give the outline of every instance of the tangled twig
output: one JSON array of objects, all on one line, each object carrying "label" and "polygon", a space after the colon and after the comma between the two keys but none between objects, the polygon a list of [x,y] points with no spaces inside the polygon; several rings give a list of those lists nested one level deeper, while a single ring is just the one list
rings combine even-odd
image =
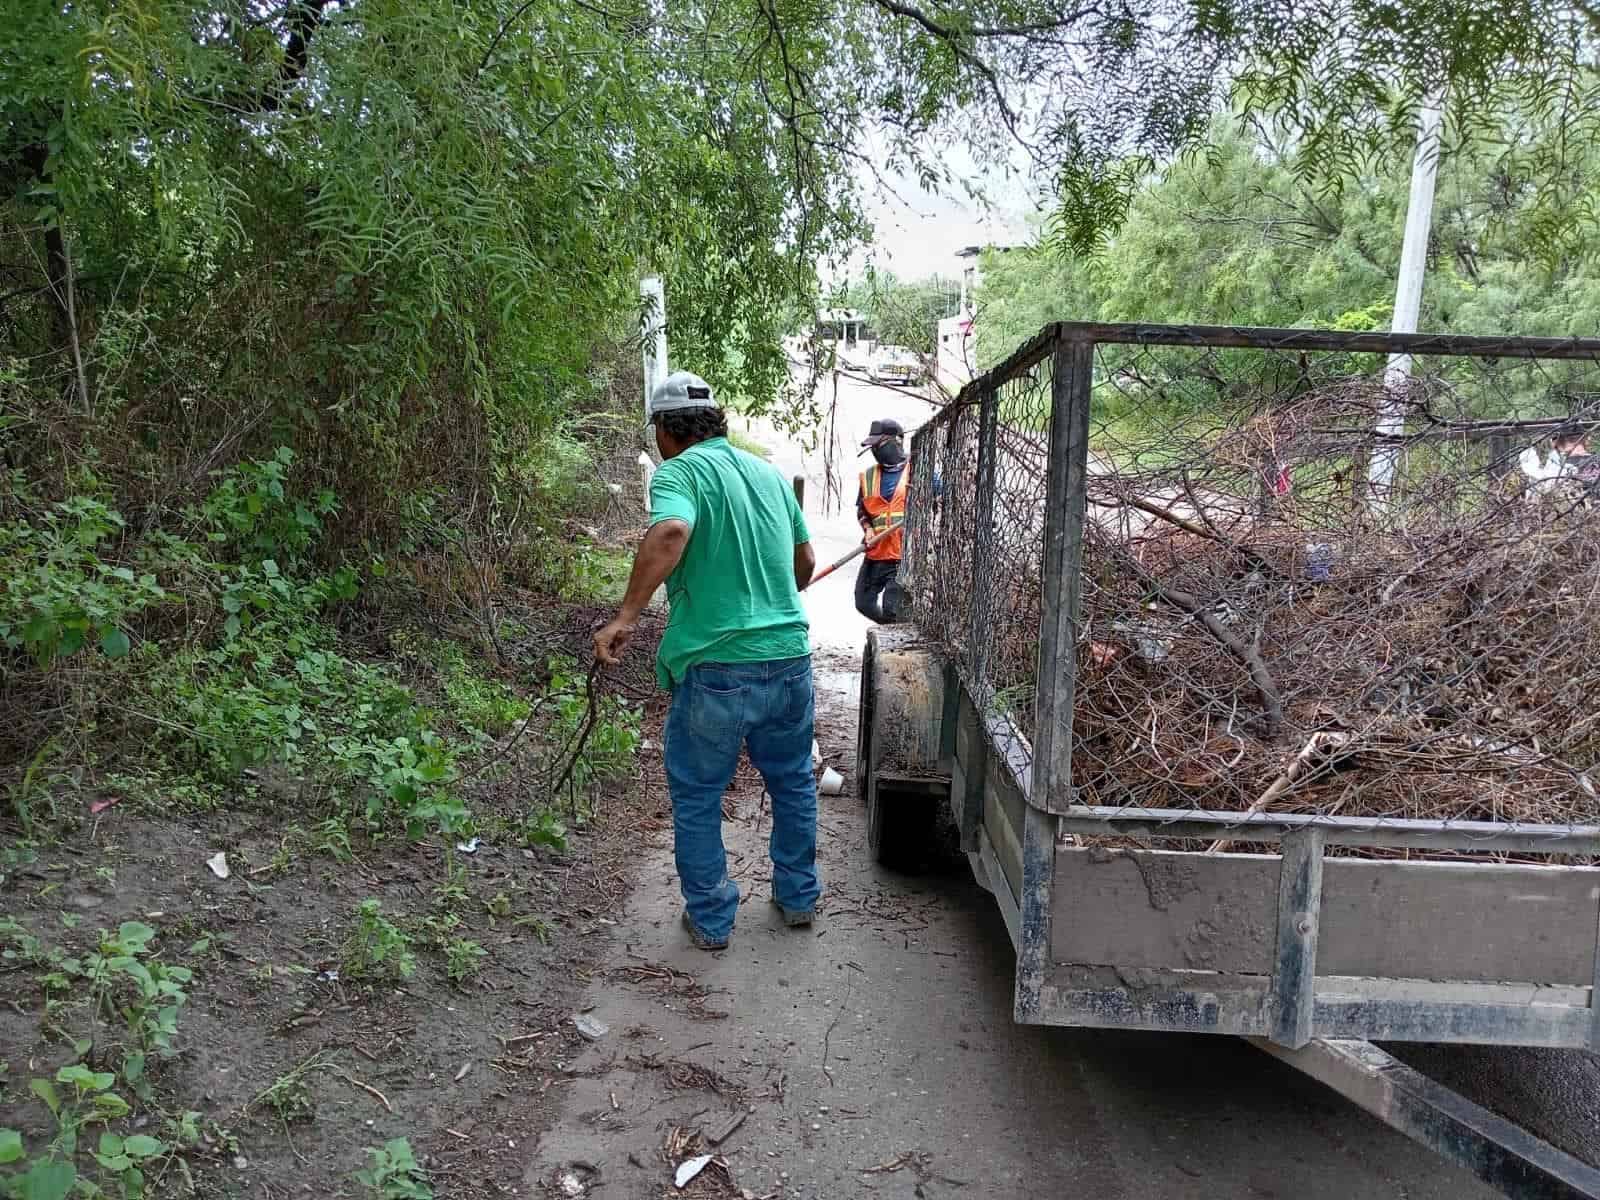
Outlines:
[{"label": "tangled twig", "polygon": [[[1559,418],[1504,415],[1559,411],[1600,390],[1600,363],[1418,357],[1403,398],[1405,436],[1373,433],[1396,400],[1379,367],[1345,355],[1127,345],[1103,348],[1096,367],[1086,474],[1064,478],[1087,501],[1078,571],[1072,739],[1070,775],[1077,803],[1121,808],[1338,814],[1359,817],[1567,824],[1600,822],[1600,541],[1600,486],[1547,461],[1541,473],[1519,471],[1519,451],[1552,452],[1542,442]],[[980,474],[981,410],[969,404],[947,407],[913,443],[906,560],[902,575],[920,635],[947,648],[967,682],[1018,730],[1017,761],[1031,754],[1048,559],[1050,372],[1020,368],[997,386],[990,467]],[[943,479],[942,504],[932,504],[934,478]]]},{"label": "tangled twig", "polygon": [[596,684],[602,669],[602,663],[597,658],[591,665],[585,682],[586,710],[584,716],[558,763],[562,763],[551,789],[552,794],[559,794],[568,783],[582,755],[589,736],[598,720],[599,710],[599,697]]}]

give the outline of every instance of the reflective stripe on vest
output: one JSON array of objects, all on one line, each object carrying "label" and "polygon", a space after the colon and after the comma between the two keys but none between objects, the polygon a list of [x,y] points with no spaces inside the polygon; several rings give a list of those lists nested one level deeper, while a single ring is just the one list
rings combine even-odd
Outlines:
[{"label": "reflective stripe on vest", "polygon": [[881,496],[881,467],[874,465],[861,475],[860,482],[863,505],[870,520],[873,537],[891,528],[895,531],[865,552],[866,558],[876,561],[899,561],[903,551],[903,526],[906,514],[906,501],[910,472],[908,463],[902,470],[893,494],[887,499]]}]

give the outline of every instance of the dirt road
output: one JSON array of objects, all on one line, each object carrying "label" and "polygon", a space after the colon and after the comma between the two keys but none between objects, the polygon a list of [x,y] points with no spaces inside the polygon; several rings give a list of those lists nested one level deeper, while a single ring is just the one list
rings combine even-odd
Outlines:
[{"label": "dirt road", "polygon": [[[731,948],[714,956],[690,949],[678,924],[680,904],[668,841],[640,848],[636,889],[621,913],[609,961],[586,993],[602,1032],[567,1069],[558,1123],[539,1142],[526,1178],[533,1194],[641,1197],[665,1195],[798,1198],[1089,1195],[1099,1198],[1348,1197],[1470,1198],[1491,1194],[1322,1088],[1236,1040],[1017,1027],[1010,1021],[1013,953],[992,901],[967,876],[915,880],[882,872],[870,863],[852,779],[845,795],[821,799],[821,857],[827,893],[824,917],[813,931],[785,930],[767,905],[769,817],[757,777],[743,770],[729,798],[725,833],[744,900]],[[817,640],[818,736],[829,763],[848,776],[853,763],[856,669],[864,624],[849,605],[853,570],[845,570],[807,598]],[[915,399],[848,384],[839,398],[846,461],[874,416],[919,419]],[[821,560],[855,539],[852,514],[822,515],[808,505]],[[722,1156],[677,1193],[673,1169],[704,1152]],[[742,1116],[738,1128],[715,1148],[704,1140]],[[803,458],[786,446],[776,457],[788,469]],[[654,786],[649,803],[664,808],[664,790]]]}]

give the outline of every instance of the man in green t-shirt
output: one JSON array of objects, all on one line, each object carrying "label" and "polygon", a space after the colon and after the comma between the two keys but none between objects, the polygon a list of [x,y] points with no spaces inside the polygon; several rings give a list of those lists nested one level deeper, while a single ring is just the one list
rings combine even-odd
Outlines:
[{"label": "man in green t-shirt", "polygon": [[616,617],[595,635],[596,656],[604,663],[617,663],[655,589],[665,582],[671,613],[657,656],[657,677],[672,697],[664,734],[663,758],[673,806],[676,864],[686,907],[682,918],[692,942],[705,950],[727,946],[739,904],[739,889],[728,879],[721,830],[723,796],[745,746],[772,799],[772,899],[788,926],[811,925],[821,889],[815,863],[817,810],[813,764],[813,691],[808,624],[799,596],[816,567],[806,523],[791,489],[776,469],[728,442],[726,418],[703,379],[678,371],[659,384],[649,400],[649,417],[663,462],[650,481],[650,526],[636,553],[623,603]]}]

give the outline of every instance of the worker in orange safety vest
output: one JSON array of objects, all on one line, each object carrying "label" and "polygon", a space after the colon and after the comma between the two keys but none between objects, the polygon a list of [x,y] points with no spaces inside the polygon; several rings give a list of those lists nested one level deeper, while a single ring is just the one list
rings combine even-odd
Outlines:
[{"label": "worker in orange safety vest", "polygon": [[871,450],[875,463],[860,475],[856,513],[866,542],[885,531],[893,531],[865,551],[855,586],[855,607],[865,616],[878,623],[895,623],[903,606],[903,593],[896,580],[903,551],[903,536],[909,476],[903,443],[904,431],[898,422],[889,419],[874,421],[862,448]]}]

